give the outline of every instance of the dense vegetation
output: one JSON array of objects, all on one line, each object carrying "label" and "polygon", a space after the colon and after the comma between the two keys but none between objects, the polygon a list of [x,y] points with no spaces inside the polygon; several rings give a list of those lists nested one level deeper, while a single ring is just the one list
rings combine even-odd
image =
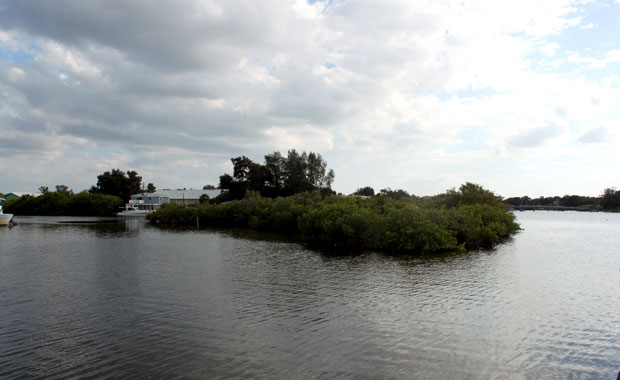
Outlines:
[{"label": "dense vegetation", "polygon": [[97,177],[98,181],[96,186],[92,186],[89,192],[95,194],[103,194],[116,196],[121,198],[126,204],[132,195],[143,191],[148,192],[156,192],[156,187],[150,182],[145,190],[142,189],[142,177],[135,171],[130,171],[124,172],[119,169],[114,169],[111,171],[107,171]]},{"label": "dense vegetation", "polygon": [[19,215],[86,216],[102,216],[111,215],[117,212],[119,208],[123,206],[123,202],[121,198],[115,196],[102,194],[93,194],[85,192],[75,194],[71,191],[48,191],[36,197],[27,195],[6,201],[3,206],[6,212]]},{"label": "dense vegetation", "polygon": [[614,187],[608,188],[604,190],[600,203],[601,207],[605,210],[612,210],[616,211],[620,210],[620,191],[617,191]]},{"label": "dense vegetation", "polygon": [[248,191],[258,192],[261,196],[273,198],[280,196],[286,196],[318,189],[330,189],[335,176],[333,170],[327,171],[327,165],[320,154],[305,151],[300,154],[294,149],[288,151],[288,155],[284,157],[277,151],[264,157],[265,163],[261,165],[244,156],[237,157],[231,159],[233,166],[233,175],[227,174],[220,176],[219,188],[227,191],[227,196],[231,199],[239,200],[244,198]]},{"label": "dense vegetation", "polygon": [[168,204],[147,217],[154,222],[170,224],[195,225],[230,228],[246,228],[264,231],[285,233],[296,236],[310,243],[328,248],[365,249],[395,252],[429,252],[447,250],[474,249],[480,247],[491,247],[519,229],[512,214],[506,211],[501,198],[477,185],[468,183],[461,186],[459,190],[452,190],[432,198],[401,197],[399,192],[391,192],[396,196],[353,197],[330,195],[320,191],[303,192],[289,197],[266,198],[257,193],[248,193],[246,198],[220,204],[208,203],[186,207]]},{"label": "dense vegetation", "polygon": [[514,206],[555,206],[572,207],[593,206],[597,206],[600,204],[601,198],[575,195],[565,195],[561,197],[559,196],[531,198],[528,196],[505,198],[504,203]]},{"label": "dense vegetation", "polygon": [[552,206],[577,207],[594,210],[599,209],[607,211],[620,211],[620,192],[614,187],[604,189],[600,197],[593,197],[573,195],[566,195],[562,196],[531,198],[527,196],[519,197],[513,197],[505,199],[504,203],[514,206]]},{"label": "dense vegetation", "polygon": [[142,190],[142,179],[135,170],[124,172],[119,169],[114,169],[111,171],[107,171],[98,176],[97,186],[92,186],[90,190],[76,194],[67,185],[56,185],[53,192],[46,186],[39,187],[40,195],[35,197],[29,195],[5,201],[3,207],[6,212],[21,215],[80,216],[106,216],[116,214],[119,210],[129,199],[131,195],[142,191],[155,192],[156,188],[151,182],[146,188]]}]

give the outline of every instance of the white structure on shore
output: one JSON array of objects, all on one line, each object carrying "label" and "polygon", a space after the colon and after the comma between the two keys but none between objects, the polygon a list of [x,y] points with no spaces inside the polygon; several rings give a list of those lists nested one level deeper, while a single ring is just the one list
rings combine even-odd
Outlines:
[{"label": "white structure on shore", "polygon": [[6,226],[10,224],[11,219],[13,216],[13,214],[4,214],[3,211],[2,204],[5,199],[4,198],[0,198],[0,226]]},{"label": "white structure on shore", "polygon": [[183,189],[173,190],[165,189],[152,193],[139,193],[131,196],[128,206],[140,210],[153,211],[157,209],[162,205],[166,203],[173,203],[183,205],[191,205],[199,203],[202,196],[205,195],[210,199],[217,197],[222,191],[218,189],[203,190],[193,189]]}]

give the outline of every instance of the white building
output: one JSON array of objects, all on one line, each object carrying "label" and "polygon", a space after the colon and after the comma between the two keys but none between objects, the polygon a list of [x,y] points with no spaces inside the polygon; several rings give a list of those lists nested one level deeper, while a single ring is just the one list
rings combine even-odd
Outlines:
[{"label": "white building", "polygon": [[203,190],[193,189],[183,189],[173,190],[166,189],[151,193],[141,193],[132,195],[130,200],[129,205],[142,210],[155,210],[165,203],[172,203],[184,205],[191,205],[199,203],[201,196],[205,195],[212,199],[218,196],[222,191],[218,189]]}]

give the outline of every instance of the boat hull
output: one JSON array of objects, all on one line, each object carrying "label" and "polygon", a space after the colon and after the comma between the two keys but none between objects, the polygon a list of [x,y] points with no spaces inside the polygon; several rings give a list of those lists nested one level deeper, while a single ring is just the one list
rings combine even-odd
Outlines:
[{"label": "boat hull", "polygon": [[121,217],[140,218],[144,218],[147,216],[149,212],[144,210],[135,210],[131,211],[124,211],[117,213],[117,216]]},{"label": "boat hull", "polygon": [[13,214],[0,214],[0,226],[8,226],[13,216]]}]

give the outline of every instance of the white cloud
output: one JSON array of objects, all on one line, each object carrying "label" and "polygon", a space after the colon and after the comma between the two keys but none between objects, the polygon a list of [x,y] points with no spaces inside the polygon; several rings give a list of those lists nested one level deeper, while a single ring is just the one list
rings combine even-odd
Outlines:
[{"label": "white cloud", "polygon": [[[620,62],[620,52],[613,50],[595,57],[581,50],[568,55],[554,39],[564,31],[590,27],[584,22],[583,1],[562,0],[509,2],[488,0],[458,1],[302,1],[200,1],[189,3],[162,0],[157,7],[143,7],[140,2],[87,3],[65,0],[54,4],[0,1],[4,11],[0,16],[0,40],[14,51],[26,49],[33,59],[19,64],[5,60],[0,64],[1,126],[0,154],[11,161],[11,145],[20,147],[20,157],[36,157],[43,152],[62,162],[81,157],[78,182],[85,187],[96,179],[92,172],[108,166],[136,169],[159,187],[193,186],[185,181],[199,181],[195,186],[216,182],[229,157],[244,154],[258,160],[267,152],[292,149],[319,151],[336,170],[336,186],[347,192],[365,184],[367,173],[375,173],[393,188],[423,180],[427,191],[468,174],[501,187],[500,182],[482,177],[488,162],[534,157],[540,154],[561,154],[595,123],[600,126],[617,117],[619,91],[615,74],[603,78],[537,71],[535,61],[541,54],[556,64],[563,57],[590,73]],[[12,181],[37,189],[32,179],[14,175]],[[431,163],[443,173],[403,174],[422,170]],[[458,174],[450,172],[450,164],[460,169]],[[21,167],[16,159],[10,164]]]},{"label": "white cloud", "polygon": [[574,52],[568,56],[568,61],[575,63],[583,64],[587,65],[591,69],[602,69],[612,64],[619,63],[620,61],[620,50],[610,50],[605,53],[603,57],[599,58],[595,57],[586,57]]},{"label": "white cloud", "polygon": [[541,48],[543,54],[550,57],[555,55],[559,48],[560,50],[560,45],[556,43],[552,42],[547,44]]},{"label": "white cloud", "polygon": [[614,135],[607,127],[603,126],[598,126],[590,129],[578,138],[578,142],[586,144],[591,144],[610,143],[615,140]]},{"label": "white cloud", "polygon": [[620,85],[620,76],[616,75],[609,75],[601,79],[601,84],[606,87],[612,87]]},{"label": "white cloud", "polygon": [[[303,147],[308,150],[325,154],[331,151],[334,147],[333,136],[327,131],[309,126],[304,126],[295,128],[279,127],[273,127],[263,130],[268,139],[276,142],[273,148],[283,153],[295,147]],[[263,153],[267,154],[271,152],[266,151]]]},{"label": "white cloud", "polygon": [[595,28],[595,24],[593,23],[588,23],[590,24],[583,25],[579,28],[586,30],[584,29],[591,29]]}]

